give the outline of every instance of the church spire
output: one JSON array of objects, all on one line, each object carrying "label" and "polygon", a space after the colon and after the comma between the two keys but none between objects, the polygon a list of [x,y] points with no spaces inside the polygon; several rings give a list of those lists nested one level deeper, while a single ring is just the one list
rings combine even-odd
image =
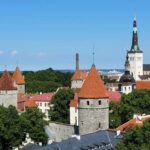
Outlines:
[{"label": "church spire", "polygon": [[125,64],[125,72],[130,72],[130,65],[128,56],[128,52],[127,54]]},{"label": "church spire", "polygon": [[141,51],[139,48],[138,43],[138,39],[137,26],[136,17],[134,17],[133,26],[133,31],[132,42],[131,51]]}]

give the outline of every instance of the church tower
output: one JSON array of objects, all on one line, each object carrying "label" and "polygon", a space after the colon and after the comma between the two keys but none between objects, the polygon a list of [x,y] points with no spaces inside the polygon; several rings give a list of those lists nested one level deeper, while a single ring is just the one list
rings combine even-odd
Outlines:
[{"label": "church tower", "polygon": [[143,75],[143,54],[142,50],[140,50],[138,43],[138,38],[137,27],[136,18],[134,18],[133,25],[133,29],[132,44],[131,49],[126,53],[128,53],[130,68],[129,72],[130,70],[130,72],[133,76],[135,80],[139,80],[139,78],[140,80],[139,75]]},{"label": "church tower", "polygon": [[120,93],[128,94],[132,92],[133,90],[134,88],[135,90],[135,80],[133,76],[133,75],[130,74],[130,65],[128,55],[127,53],[125,64],[125,71],[123,75],[121,76],[118,84],[118,88]]},{"label": "church tower", "polygon": [[82,87],[78,95],[78,112],[79,134],[81,135],[95,132],[99,130],[105,130],[109,128],[109,106],[108,93],[100,76],[94,64],[93,64],[87,77],[84,82]]}]

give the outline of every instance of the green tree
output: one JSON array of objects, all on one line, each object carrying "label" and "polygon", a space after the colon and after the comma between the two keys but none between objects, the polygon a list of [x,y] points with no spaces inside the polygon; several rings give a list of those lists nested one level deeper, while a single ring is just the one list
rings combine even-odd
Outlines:
[{"label": "green tree", "polygon": [[136,126],[126,131],[124,135],[123,134],[123,139],[118,143],[114,149],[115,150],[149,150],[150,148],[150,143],[149,145],[150,137],[150,120],[146,120],[148,121],[145,121],[143,127],[140,127],[140,128]]},{"label": "green tree", "polygon": [[24,133],[21,127],[22,126],[21,124],[21,120],[15,107],[14,106],[10,106],[7,108],[6,108],[2,106],[0,106],[0,149],[5,150],[12,149],[13,147],[17,147],[21,144],[25,134]]},{"label": "green tree", "polygon": [[27,71],[23,72],[24,77],[25,75],[26,87],[26,92],[31,93],[39,92],[43,92],[56,91],[57,88],[62,86],[66,86],[70,87],[71,83],[71,81],[72,73],[68,72],[64,73],[59,71],[56,71],[51,68],[49,68],[49,69],[37,71],[35,72],[31,71]]},{"label": "green tree", "polygon": [[111,128],[115,128],[121,124],[125,123],[126,122],[132,118],[134,113],[146,114],[150,114],[150,90],[134,90],[133,92],[127,95],[123,94],[121,100],[122,101],[118,104],[119,103],[110,103],[110,126]]},{"label": "green tree", "polygon": [[52,102],[50,105],[49,118],[50,116],[51,121],[54,121],[64,123],[69,123],[69,105],[70,101],[73,97],[73,95],[74,95],[72,90],[59,90],[55,96],[53,97]]},{"label": "green tree", "polygon": [[42,142],[42,144],[47,144],[48,137],[45,132],[44,127],[47,123],[47,122],[43,120],[44,114],[41,112],[40,112],[38,108],[26,108],[26,111],[25,112],[21,114],[22,125],[22,129],[23,128],[25,133],[29,133],[30,138],[35,142],[37,143]]}]

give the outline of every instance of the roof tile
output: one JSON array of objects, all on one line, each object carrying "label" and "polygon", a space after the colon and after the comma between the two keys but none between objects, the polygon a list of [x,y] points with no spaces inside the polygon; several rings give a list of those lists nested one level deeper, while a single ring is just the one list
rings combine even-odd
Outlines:
[{"label": "roof tile", "polygon": [[95,65],[92,65],[92,66],[88,75],[78,95],[81,98],[106,98],[106,97],[108,98],[109,96],[107,91],[101,78],[97,70],[96,69]]},{"label": "roof tile", "polygon": [[5,70],[1,78],[0,79],[0,90],[15,90],[18,88],[14,87],[12,79],[8,71],[6,70]]},{"label": "roof tile", "polygon": [[18,84],[25,84],[24,77],[23,77],[19,68],[20,67],[16,67],[16,70],[14,72],[12,77],[13,81],[17,82],[15,83]]},{"label": "roof tile", "polygon": [[148,80],[149,81],[146,80],[144,81],[136,81],[136,88],[139,89],[150,89],[150,81]]},{"label": "roof tile", "polygon": [[72,80],[85,80],[87,76],[87,72],[86,71],[76,70],[73,75]]}]

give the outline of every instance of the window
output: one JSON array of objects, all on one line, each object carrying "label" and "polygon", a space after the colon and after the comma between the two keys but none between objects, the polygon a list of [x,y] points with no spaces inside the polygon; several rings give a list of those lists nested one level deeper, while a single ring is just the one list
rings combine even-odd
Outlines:
[{"label": "window", "polygon": [[42,106],[42,103],[40,101],[40,106]]},{"label": "window", "polygon": [[134,59],[134,57],[130,57],[130,61],[133,61]]},{"label": "window", "polygon": [[125,92],[126,91],[126,87],[124,87]]},{"label": "window", "polygon": [[101,100],[98,101],[99,105],[101,105]]},{"label": "window", "polygon": [[89,101],[87,101],[87,105],[89,105]]},{"label": "window", "polygon": [[45,106],[46,108],[47,104],[45,101]]},{"label": "window", "polygon": [[99,123],[99,128],[101,128],[101,123]]}]

